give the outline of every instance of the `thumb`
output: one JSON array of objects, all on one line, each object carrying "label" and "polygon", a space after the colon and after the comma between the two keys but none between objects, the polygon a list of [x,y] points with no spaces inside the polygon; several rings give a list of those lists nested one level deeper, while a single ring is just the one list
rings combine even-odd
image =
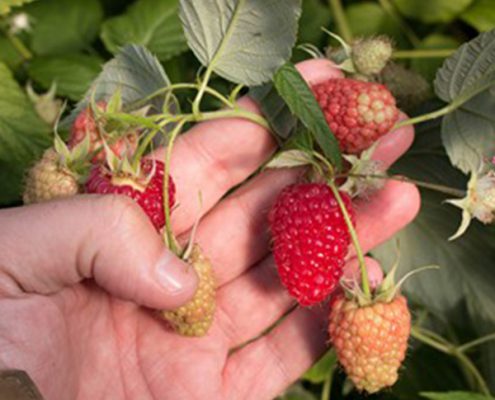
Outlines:
[{"label": "thumb", "polygon": [[130,199],[124,196],[85,196],[0,211],[0,296],[21,296],[27,293],[50,294],[92,277],[98,285],[114,296],[133,301],[144,306],[160,309],[174,309],[185,303],[193,296],[197,286],[197,276],[193,269],[166,249],[160,237],[142,210]]}]

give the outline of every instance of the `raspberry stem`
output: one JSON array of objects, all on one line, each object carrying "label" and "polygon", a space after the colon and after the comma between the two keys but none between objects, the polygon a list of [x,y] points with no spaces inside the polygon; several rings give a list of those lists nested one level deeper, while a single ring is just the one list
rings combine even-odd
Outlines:
[{"label": "raspberry stem", "polygon": [[359,242],[358,236],[346,207],[340,194],[333,180],[329,180],[328,184],[332,191],[337,201],[342,213],[350,234],[352,241],[353,245],[355,249],[358,260],[361,273],[361,283],[363,292],[367,299],[372,300],[371,292],[367,270],[362,249]]},{"label": "raspberry stem", "polygon": [[392,58],[397,59],[407,59],[428,58],[444,58],[448,57],[454,53],[456,49],[422,49],[420,50],[399,50],[392,53]]},{"label": "raspberry stem", "polygon": [[380,175],[372,174],[368,175],[364,174],[356,174],[350,173],[348,174],[340,174],[335,177],[338,178],[354,177],[361,178],[370,178],[375,179],[392,180],[402,182],[411,183],[419,187],[436,191],[442,193],[460,198],[466,197],[466,191],[458,189],[443,185],[426,182],[412,179],[405,176],[395,175],[390,176],[386,175]]},{"label": "raspberry stem", "polygon": [[475,347],[483,344],[487,342],[495,340],[495,333],[492,333],[467,343],[458,347],[458,351],[463,352],[463,353]]},{"label": "raspberry stem", "polygon": [[32,59],[33,55],[29,49],[26,46],[14,33],[10,32],[10,30],[6,28],[2,29],[1,29],[7,38],[18,53],[23,59],[25,61]]},{"label": "raspberry stem", "polygon": [[444,107],[432,112],[412,118],[401,121],[394,125],[393,129],[391,130],[395,130],[404,126],[411,125],[435,119],[443,116],[452,112],[461,106],[472,98],[488,89],[493,86],[493,82],[491,79],[487,82],[473,90],[469,90],[465,93],[458,96],[451,100],[451,102]]},{"label": "raspberry stem", "polygon": [[185,117],[180,121],[179,121],[170,134],[170,139],[167,148],[165,163],[163,185],[163,192],[165,220],[164,240],[167,244],[171,251],[178,255],[181,252],[172,230],[169,197],[169,180],[171,156],[174,144],[184,125],[189,120]]},{"label": "raspberry stem", "polygon": [[[469,358],[465,355],[461,349],[466,346],[456,346],[444,339],[440,341],[434,337],[438,335],[423,328],[417,327],[411,327],[411,336],[423,343],[443,353],[456,357],[464,368],[475,380],[480,392],[490,397],[491,394],[486,382],[480,372]],[[484,338],[480,338],[485,340]]]}]

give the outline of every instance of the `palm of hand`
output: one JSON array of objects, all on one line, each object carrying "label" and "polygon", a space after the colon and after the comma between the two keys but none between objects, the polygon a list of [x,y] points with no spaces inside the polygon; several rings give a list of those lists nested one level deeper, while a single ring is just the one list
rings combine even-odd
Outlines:
[{"label": "palm of hand", "polygon": [[[280,284],[273,261],[268,255],[269,241],[266,214],[275,197],[283,187],[297,180],[299,171],[265,171],[225,199],[219,201],[228,190],[248,177],[274,151],[274,144],[267,131],[245,120],[211,121],[196,127],[177,141],[171,167],[177,187],[180,206],[174,214],[174,229],[181,234],[187,234],[198,214],[197,193],[202,192],[204,214],[195,239],[213,263],[218,284],[216,321],[205,338],[183,338],[173,333],[150,310],[112,296],[101,288],[102,282],[87,281],[66,287],[60,282],[48,282],[45,291],[36,291],[19,281],[21,296],[8,298],[0,293],[0,359],[7,367],[19,367],[29,372],[47,399],[220,399],[269,399],[275,396],[305,371],[327,347],[325,307],[297,308],[270,332],[258,337],[294,305]],[[356,203],[358,233],[363,250],[367,251],[390,236],[413,218],[419,206],[417,190],[408,183],[391,182],[369,201]],[[406,128],[383,137],[373,156],[388,166],[404,152],[412,141],[413,129]],[[326,61],[320,60],[301,64],[302,73],[311,80],[317,81],[341,74]],[[257,339],[234,352],[230,351],[255,338]],[[44,281],[43,270],[40,277],[34,274],[35,282]],[[128,231],[133,224],[128,223],[120,227]],[[94,275],[80,273],[79,278]],[[28,294],[33,293],[52,293],[48,295]],[[53,291],[53,286],[65,288]],[[30,221],[29,229],[36,232]],[[255,107],[244,101],[246,107]]]}]

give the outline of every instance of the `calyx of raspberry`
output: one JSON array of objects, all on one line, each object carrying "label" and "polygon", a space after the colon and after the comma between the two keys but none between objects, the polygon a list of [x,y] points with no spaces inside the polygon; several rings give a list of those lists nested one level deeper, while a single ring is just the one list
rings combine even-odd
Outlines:
[{"label": "calyx of raspberry", "polygon": [[489,224],[495,222],[495,171],[491,170],[482,174],[473,172],[468,183],[466,198],[458,199],[451,199],[446,201],[462,210],[462,221],[456,233],[448,239],[452,240],[457,239],[467,230],[472,219],[476,219],[485,224]]},{"label": "calyx of raspberry", "polygon": [[105,168],[108,168],[111,176],[111,183],[116,186],[129,186],[136,190],[143,192],[145,191],[150,181],[155,174],[156,163],[153,163],[151,168],[149,170],[145,171],[141,162],[133,162],[126,157],[119,157],[104,143],[104,148],[106,156],[106,163]]},{"label": "calyx of raspberry", "polygon": [[366,197],[381,189],[385,183],[384,179],[377,178],[377,175],[382,174],[384,169],[381,162],[372,159],[372,155],[375,149],[376,145],[373,146],[362,152],[359,156],[353,155],[343,155],[344,159],[351,165],[348,171],[348,176],[345,182],[339,189],[346,192],[352,197]]}]

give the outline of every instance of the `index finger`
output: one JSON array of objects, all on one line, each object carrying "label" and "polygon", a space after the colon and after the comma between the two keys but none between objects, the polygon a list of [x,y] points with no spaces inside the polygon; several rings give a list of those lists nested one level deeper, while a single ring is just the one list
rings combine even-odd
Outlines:
[{"label": "index finger", "polygon": [[[249,177],[276,150],[276,144],[270,132],[261,126],[245,119],[237,118],[228,118],[199,123],[178,138],[174,148],[171,163],[171,173],[176,184],[179,207],[175,210],[172,219],[176,233],[182,233],[191,227],[196,219],[213,207],[226,192]],[[304,61],[296,66],[309,84],[314,84],[330,78],[343,77],[342,73],[329,60],[320,59]],[[255,113],[261,113],[255,102],[247,97],[242,97],[238,103],[242,108]],[[165,149],[159,149],[153,154],[155,158],[164,159]],[[200,192],[202,200],[201,206],[197,198]]]}]

